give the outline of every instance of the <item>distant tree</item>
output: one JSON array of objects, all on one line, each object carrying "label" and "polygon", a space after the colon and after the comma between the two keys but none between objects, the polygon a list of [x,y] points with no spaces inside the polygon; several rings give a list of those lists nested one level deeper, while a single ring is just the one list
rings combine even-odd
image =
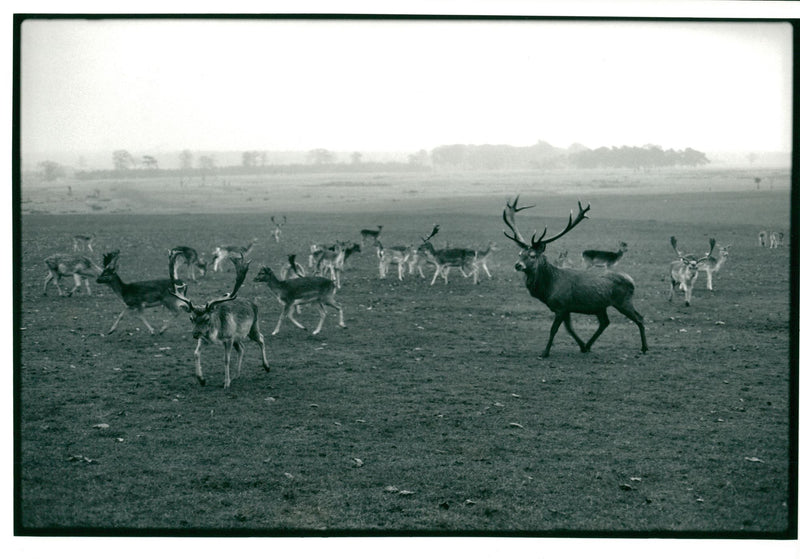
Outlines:
[{"label": "distant tree", "polygon": [[190,150],[186,149],[180,152],[179,156],[180,168],[184,170],[192,169],[193,165],[193,154]]},{"label": "distant tree", "polygon": [[426,150],[421,150],[409,155],[408,160],[409,165],[416,167],[422,167],[430,165],[430,158]]},{"label": "distant tree", "polygon": [[206,177],[208,173],[212,172],[215,168],[215,162],[213,157],[209,156],[201,156],[198,161],[201,172],[201,180],[203,185],[205,185]]},{"label": "distant tree", "polygon": [[333,163],[335,160],[335,155],[331,151],[321,148],[317,148],[308,152],[307,159],[311,165],[325,165]]},{"label": "distant tree", "polygon": [[254,151],[244,151],[242,154],[242,166],[247,168],[255,166],[256,158],[258,153]]},{"label": "distant tree", "polygon": [[135,161],[132,155],[126,150],[115,150],[112,155],[112,159],[113,165],[115,170],[120,171],[130,170],[129,169],[135,166]]},{"label": "distant tree", "polygon": [[158,169],[158,163],[156,158],[152,156],[148,155],[143,155],[141,162],[142,166],[146,169]]},{"label": "distant tree", "polygon": [[44,181],[52,181],[65,176],[66,172],[65,168],[61,165],[55,162],[47,160],[39,163],[38,166],[41,170]]},{"label": "distant tree", "polygon": [[760,190],[760,184],[762,180],[761,177],[754,177],[754,181],[756,185],[756,189],[759,190]]},{"label": "distant tree", "polygon": [[359,152],[353,152],[350,157],[351,159],[351,164],[354,165],[358,165],[362,163],[363,154]]},{"label": "distant tree", "polygon": [[695,150],[691,148],[687,148],[683,151],[683,155],[681,159],[682,165],[694,166],[710,164],[710,161],[705,154],[699,151]]}]

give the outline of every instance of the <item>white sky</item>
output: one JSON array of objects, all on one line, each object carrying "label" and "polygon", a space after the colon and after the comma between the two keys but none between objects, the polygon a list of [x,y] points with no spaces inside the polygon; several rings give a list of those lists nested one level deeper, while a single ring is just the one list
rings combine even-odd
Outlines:
[{"label": "white sky", "polygon": [[22,153],[126,149],[134,153],[152,150],[307,150],[320,147],[337,151],[414,151],[451,143],[531,145],[542,139],[561,148],[577,141],[589,147],[654,144],[677,149],[691,147],[704,151],[791,151],[792,29],[787,23],[723,22],[520,21],[512,22],[292,20],[76,20],[26,20],[21,31]]}]

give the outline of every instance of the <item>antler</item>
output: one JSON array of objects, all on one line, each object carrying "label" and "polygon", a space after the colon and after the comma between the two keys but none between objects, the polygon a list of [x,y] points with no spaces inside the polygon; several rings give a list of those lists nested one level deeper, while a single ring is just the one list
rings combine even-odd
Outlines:
[{"label": "antler", "polygon": [[[583,208],[580,201],[578,201],[579,213],[577,219],[573,220],[573,213],[570,211],[569,221],[566,227],[558,234],[548,239],[543,239],[546,232],[546,226],[538,240],[532,237],[532,245],[545,245],[563,236],[572,229],[585,218],[589,218],[586,215],[590,208],[590,204],[587,204],[586,208]],[[535,238],[535,231],[534,236]]]},{"label": "antler", "polygon": [[117,259],[119,255],[120,250],[115,250],[109,253],[105,253],[103,259],[103,264],[104,268],[109,267],[115,267]]},{"label": "antler", "polygon": [[710,247],[708,253],[703,257],[698,260],[698,263],[709,259],[715,246],[716,242],[715,237],[714,239],[713,237],[709,239],[709,243]]},{"label": "antler", "polygon": [[235,299],[238,291],[244,281],[248,271],[251,260],[243,261],[243,259],[234,257],[230,259],[234,263],[236,270],[236,279],[234,287],[232,291],[221,298],[213,300],[207,303],[206,308],[209,308],[213,305],[223,302]]},{"label": "antler", "polygon": [[179,280],[176,276],[177,257],[179,253],[176,251],[171,249],[169,252],[169,274],[171,282],[171,286],[170,293],[178,299],[187,304],[190,311],[193,311],[195,308],[190,300],[185,295],[186,289],[186,285],[183,281]]},{"label": "antler", "polygon": [[671,236],[670,239],[670,243],[672,247],[676,254],[679,258],[683,258],[683,257],[682,253],[678,250],[677,245],[677,240],[675,236]]},{"label": "antler", "polygon": [[435,224],[431,233],[426,237],[422,239],[424,244],[425,243],[429,241],[429,240],[439,232],[440,226],[437,224]]},{"label": "antler", "polygon": [[525,242],[515,223],[515,214],[518,212],[535,206],[535,204],[530,206],[518,207],[519,196],[518,194],[512,205],[508,200],[506,203],[506,207],[503,213],[503,219],[507,226],[511,229],[514,234],[513,238],[507,232],[503,232],[505,236],[513,241],[522,248],[531,248],[531,245]]}]

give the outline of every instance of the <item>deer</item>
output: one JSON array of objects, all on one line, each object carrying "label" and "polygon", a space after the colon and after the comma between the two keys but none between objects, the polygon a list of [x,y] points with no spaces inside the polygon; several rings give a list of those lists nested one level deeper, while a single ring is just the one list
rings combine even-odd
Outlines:
[{"label": "deer", "polygon": [[296,255],[291,253],[288,257],[288,262],[282,266],[280,273],[280,280],[292,279],[306,276],[305,270],[302,265],[296,262]]},{"label": "deer", "polygon": [[231,384],[230,367],[231,353],[234,348],[237,353],[237,379],[241,372],[244,350],[244,343],[248,338],[260,346],[263,369],[268,373],[271,369],[266,354],[266,346],[264,337],[260,331],[258,323],[258,307],[252,302],[237,297],[238,292],[245,279],[251,261],[245,261],[235,256],[231,258],[236,270],[236,278],[233,290],[224,296],[212,300],[201,306],[195,306],[189,298],[185,296],[185,285],[177,279],[174,272],[177,253],[170,253],[170,279],[172,295],[184,304],[183,308],[190,314],[190,319],[193,326],[193,338],[198,341],[194,351],[195,365],[195,375],[200,385],[204,387],[206,382],[202,371],[201,354],[203,347],[210,344],[223,344],[225,358],[225,372],[223,388],[228,390]]},{"label": "deer", "polygon": [[758,246],[763,247],[767,247],[768,243],[767,242],[769,234],[766,230],[761,230],[758,234],[757,240]]},{"label": "deer", "polygon": [[769,248],[773,249],[783,246],[784,232],[772,231],[769,236]]},{"label": "deer", "polygon": [[90,259],[84,256],[73,255],[69,254],[56,254],[46,257],[44,261],[48,269],[44,282],[43,291],[43,295],[47,296],[47,287],[51,280],[55,283],[60,296],[64,295],[60,285],[60,278],[72,275],[75,285],[67,296],[71,296],[80,288],[82,283],[85,287],[87,294],[91,296],[91,290],[89,282],[89,278],[93,278],[102,273],[102,269]]},{"label": "deer", "polygon": [[706,273],[707,284],[707,288],[709,291],[713,291],[712,280],[712,275],[717,272],[728,259],[730,245],[720,247],[719,254],[719,258],[713,257],[710,251],[706,256],[707,260],[703,261],[698,264],[698,270]]},{"label": "deer", "polygon": [[282,226],[285,225],[287,220],[285,214],[283,217],[283,221],[279,223],[275,218],[275,216],[271,216],[271,220],[275,228],[271,231],[271,235],[274,239],[276,243],[280,243],[280,237],[282,233]]},{"label": "deer", "polygon": [[[432,286],[440,275],[446,284],[448,283],[448,276],[450,268],[455,267],[459,269],[464,277],[474,276],[474,283],[478,283],[477,266],[475,262],[476,256],[476,251],[471,249],[453,248],[435,249],[429,240],[438,233],[440,228],[439,225],[434,225],[432,232],[426,237],[422,238],[423,242],[418,249],[436,268],[431,284]],[[466,267],[470,267],[470,274],[465,271]]]},{"label": "deer", "polygon": [[[102,272],[95,282],[102,284],[106,284],[124,301],[125,307],[116,319],[108,332],[109,335],[115,331],[121,319],[128,310],[134,310],[152,335],[156,332],[146,319],[143,313],[144,309],[150,307],[165,306],[175,317],[184,304],[174,293],[172,279],[159,279],[125,283],[117,273],[117,263],[119,255],[119,249],[104,255]],[[165,321],[158,334],[163,333],[169,325],[169,321]]]},{"label": "deer", "polygon": [[201,276],[206,276],[208,264],[203,258],[199,257],[198,252],[193,248],[186,246],[178,246],[168,251],[170,255],[174,253],[176,257],[175,266],[175,273],[177,278],[177,258],[180,257],[188,267],[192,281],[196,281],[195,269],[199,270]]},{"label": "deer", "polygon": [[404,267],[410,256],[407,246],[396,246],[385,248],[379,240],[374,241],[378,249],[379,265],[379,278],[384,279],[391,264],[396,264],[397,268],[398,279],[402,282]]},{"label": "deer", "polygon": [[77,234],[72,237],[73,243],[73,251],[77,252],[85,247],[89,252],[93,252],[93,247],[92,245],[95,239],[95,234]]},{"label": "deer", "polygon": [[283,280],[278,279],[269,267],[263,266],[253,281],[266,283],[267,287],[277,298],[282,307],[282,311],[272,335],[277,335],[284,318],[287,318],[300,329],[307,329],[294,318],[294,311],[297,306],[303,304],[318,303],[320,312],[320,320],[311,335],[316,335],[320,332],[327,314],[325,305],[335,308],[339,313],[339,326],[345,328],[343,309],[340,304],[335,301],[336,285],[331,279],[320,277],[305,277]]},{"label": "deer", "polygon": [[582,251],[582,258],[586,268],[597,267],[609,268],[617,264],[629,247],[626,242],[620,240],[618,251],[595,250],[591,249]]},{"label": "deer", "polygon": [[257,241],[257,238],[253,238],[246,246],[228,245],[219,246],[214,249],[213,254],[212,268],[214,272],[219,271],[221,264],[224,260],[232,255],[235,257],[243,260],[249,255],[254,245]]},{"label": "deer", "polygon": [[365,246],[369,240],[374,244],[379,238],[382,232],[383,225],[378,225],[376,230],[366,229],[362,229],[360,232],[362,238],[362,242]]},{"label": "deer", "polygon": [[709,238],[710,249],[706,256],[699,259],[690,254],[683,254],[677,247],[677,239],[673,235],[670,239],[670,243],[679,260],[673,261],[670,265],[670,290],[668,301],[672,301],[676,287],[682,290],[685,296],[685,306],[691,306],[692,291],[698,275],[698,266],[707,261],[714,247],[716,242],[714,238]]},{"label": "deer", "polygon": [[568,250],[560,250],[554,264],[560,268],[572,268],[573,264],[572,260],[568,257]]},{"label": "deer", "polygon": [[[648,350],[643,319],[633,305],[634,283],[630,275],[610,270],[600,274],[587,270],[559,268],[548,262],[545,253],[547,245],[564,236],[586,218],[590,207],[589,203],[584,209],[578,201],[579,214],[575,221],[571,211],[566,227],[559,233],[546,239],[546,226],[537,240],[535,230],[530,243],[525,241],[516,224],[515,217],[517,213],[535,205],[519,207],[519,194],[513,202],[507,201],[503,214],[503,220],[514,235],[504,231],[504,235],[522,249],[514,269],[525,273],[525,283],[530,295],[544,303],[555,315],[544,351],[540,355],[543,359],[549,356],[554,338],[562,323],[583,353],[588,353],[594,343],[610,323],[607,311],[608,307],[613,307],[636,324],[639,330],[641,341],[641,352],[645,354]],[[571,313],[593,315],[598,318],[599,327],[586,343],[572,330]]]},{"label": "deer", "polygon": [[491,241],[486,249],[476,251],[475,256],[474,265],[475,265],[473,273],[477,276],[479,275],[481,268],[485,273],[492,280],[492,276],[488,268],[488,260],[493,253],[499,249],[495,241]]},{"label": "deer", "polygon": [[331,280],[335,283],[338,289],[341,285],[341,276],[340,272],[343,266],[344,260],[344,250],[341,244],[337,243],[331,248],[323,248],[319,249],[313,253],[313,267],[317,275],[329,274]]}]

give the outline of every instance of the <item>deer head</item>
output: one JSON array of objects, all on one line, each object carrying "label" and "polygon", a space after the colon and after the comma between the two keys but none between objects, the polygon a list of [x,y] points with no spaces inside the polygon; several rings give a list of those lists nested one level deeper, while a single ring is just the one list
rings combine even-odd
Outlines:
[{"label": "deer head", "polygon": [[566,227],[559,233],[549,238],[545,238],[547,229],[546,225],[537,240],[535,229],[530,243],[525,241],[515,222],[515,215],[520,211],[536,206],[534,205],[518,207],[519,194],[513,202],[507,202],[503,215],[504,222],[511,230],[513,236],[504,231],[505,236],[513,241],[521,248],[520,259],[515,265],[515,269],[521,271],[532,267],[539,263],[540,258],[543,254],[548,244],[558,239],[566,234],[585,218],[590,208],[588,204],[584,209],[578,201],[579,213],[575,220],[571,211]]}]

